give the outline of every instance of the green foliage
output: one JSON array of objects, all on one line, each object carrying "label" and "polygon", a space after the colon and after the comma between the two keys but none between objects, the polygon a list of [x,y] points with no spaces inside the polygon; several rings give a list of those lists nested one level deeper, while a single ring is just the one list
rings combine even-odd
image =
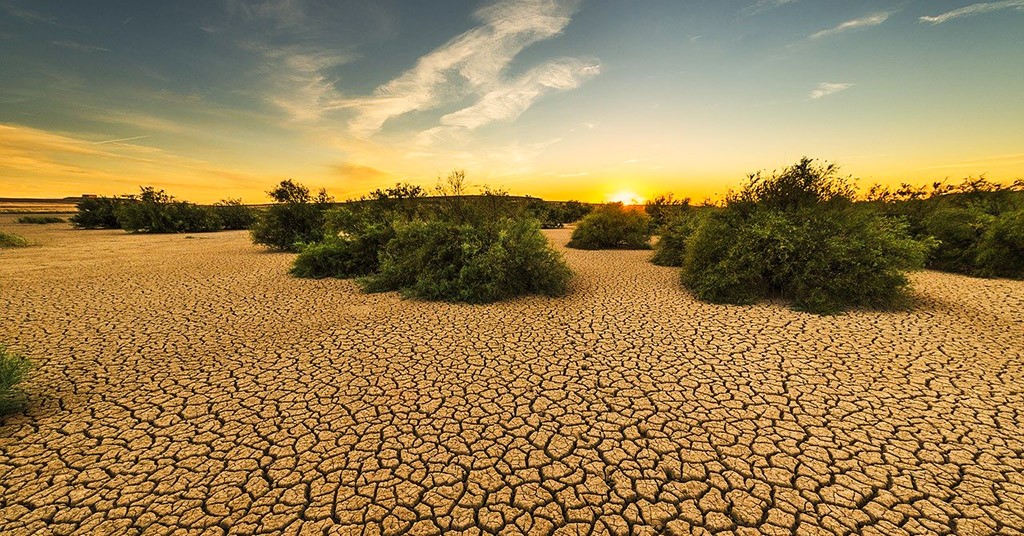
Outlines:
[{"label": "green foliage", "polygon": [[2,231],[0,231],[0,248],[19,248],[28,246],[31,244],[25,238],[19,235]]},{"label": "green foliage", "polygon": [[372,292],[397,290],[408,296],[429,300],[481,303],[491,302],[527,294],[560,295],[566,291],[571,273],[561,256],[553,250],[540,232],[539,222],[529,219],[503,219],[487,225],[436,219],[428,221],[417,220],[395,225],[396,235],[381,252],[379,272],[362,280],[366,290]]},{"label": "green foliage", "polygon": [[884,217],[869,207],[853,205],[852,190],[846,180],[838,177],[834,166],[817,166],[805,158],[795,165],[769,177],[752,174],[741,192],[728,196],[726,207],[703,217],[686,241],[681,280],[699,299],[719,303],[749,304],[774,295],[788,299],[799,309],[822,314],[834,313],[856,306],[883,308],[899,304],[906,296],[909,284],[905,271],[922,268],[933,241],[912,239],[904,222]]},{"label": "green foliage", "polygon": [[358,213],[346,208],[330,210],[326,215],[328,235],[323,242],[302,246],[291,270],[292,276],[308,278],[323,278],[327,277],[346,278],[368,275],[378,270],[379,263],[379,253],[395,236],[394,221],[402,218],[398,216],[386,216],[392,212],[381,213],[367,212]]},{"label": "green foliage", "polygon": [[594,210],[579,222],[573,232],[568,247],[580,249],[648,249],[651,236],[651,219],[646,213],[628,209],[621,203],[609,203]]},{"label": "green foliage", "polygon": [[975,273],[978,244],[994,217],[976,209],[946,205],[939,207],[925,216],[923,220],[924,236],[931,236],[938,240],[940,245],[931,255],[928,266],[935,269],[963,273]]},{"label": "green foliage", "polygon": [[253,208],[243,204],[241,199],[225,199],[214,204],[212,208],[213,213],[219,220],[223,230],[246,230],[251,228],[256,220],[256,213]]},{"label": "green foliage", "polygon": [[85,229],[119,229],[120,225],[116,213],[118,207],[128,201],[125,197],[95,197],[81,199],[76,205],[77,213],[69,219],[76,228]]},{"label": "green foliage", "polygon": [[1024,278],[1024,209],[1002,213],[988,226],[978,244],[976,260],[978,267],[982,274],[999,277]]},{"label": "green foliage", "polygon": [[334,201],[322,189],[314,199],[307,188],[290,180],[285,180],[268,193],[276,203],[265,210],[257,219],[251,230],[252,239],[254,243],[265,245],[272,249],[286,251],[297,251],[301,245],[322,241],[325,236],[325,213]]},{"label": "green foliage", "polygon": [[45,224],[64,223],[67,221],[62,218],[50,216],[22,216],[17,219],[17,223],[22,224]]},{"label": "green foliage", "polygon": [[130,196],[127,200],[116,207],[115,212],[119,226],[129,232],[157,233],[208,232],[220,230],[222,224],[213,209],[178,200],[164,191],[149,187],[142,187],[139,196]]},{"label": "green foliage", "polygon": [[966,179],[954,185],[937,182],[927,187],[916,188],[904,183],[894,192],[876,185],[872,187],[865,199],[889,216],[905,220],[914,236],[924,239],[931,237],[938,241],[926,264],[929,268],[978,276],[1023,277],[1014,267],[1014,250],[1012,237],[1024,231],[1013,226],[1021,224],[1014,216],[1005,216],[1024,209],[1024,179],[1008,185],[992,183],[983,177]]},{"label": "green foliage", "polygon": [[690,209],[690,198],[676,199],[672,193],[659,195],[645,203],[644,210],[651,219],[652,229],[656,234],[661,233],[663,226],[679,217]]},{"label": "green foliage", "polygon": [[688,211],[679,212],[660,226],[660,237],[654,248],[655,252],[651,259],[652,263],[663,266],[682,266],[685,258],[688,241],[702,221],[704,212]]},{"label": "green foliage", "polygon": [[24,393],[18,388],[18,384],[23,380],[31,365],[30,361],[25,357],[11,351],[5,346],[0,343],[0,414],[5,414],[20,407],[24,402]]}]

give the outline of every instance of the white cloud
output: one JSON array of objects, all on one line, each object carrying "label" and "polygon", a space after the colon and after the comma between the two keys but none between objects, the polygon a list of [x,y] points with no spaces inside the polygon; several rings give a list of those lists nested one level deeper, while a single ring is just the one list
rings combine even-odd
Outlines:
[{"label": "white cloud", "polygon": [[809,98],[815,100],[846,90],[856,85],[852,83],[838,83],[822,82],[809,94]]},{"label": "white cloud", "polygon": [[753,15],[790,4],[797,2],[798,0],[757,0],[759,1],[743,10],[749,15]]},{"label": "white cloud", "polygon": [[892,14],[891,12],[880,12],[868,16],[843,22],[835,27],[817,32],[809,36],[809,39],[814,40],[832,36],[849,30],[877,26],[885,22]]},{"label": "white cloud", "polygon": [[978,3],[933,16],[923,16],[919,18],[919,22],[935,25],[943,23],[953,19],[987,13],[1007,9],[1015,9],[1019,11],[1024,11],[1024,0],[1008,0],[1003,1],[984,3]]},{"label": "white cloud", "polygon": [[[448,124],[481,126],[486,121],[515,117],[533,102],[537,95],[531,95],[536,87],[560,88],[569,79],[580,80],[586,77],[584,72],[568,77],[565,66],[580,60],[564,60],[539,67],[512,81],[505,80],[505,73],[512,60],[527,46],[560,34],[569,23],[578,5],[577,0],[515,0],[493,4],[477,11],[476,16],[481,25],[458,36],[420,58],[414,67],[378,88],[371,97],[348,99],[338,102],[338,107],[355,109],[355,115],[349,123],[349,131],[360,136],[368,136],[381,129],[386,121],[410,112],[433,109],[471,95],[481,95],[483,99],[468,108],[445,116]],[[594,65],[578,67],[596,69]]]},{"label": "white cloud", "polygon": [[446,115],[441,118],[441,123],[446,126],[456,126],[473,129],[495,121],[515,119],[532,105],[534,101],[547,91],[573,89],[580,86],[586,80],[600,73],[600,66],[595,63],[574,59],[563,59],[549,62],[533,69],[517,79],[501,85],[483,95],[481,99],[471,106]]}]

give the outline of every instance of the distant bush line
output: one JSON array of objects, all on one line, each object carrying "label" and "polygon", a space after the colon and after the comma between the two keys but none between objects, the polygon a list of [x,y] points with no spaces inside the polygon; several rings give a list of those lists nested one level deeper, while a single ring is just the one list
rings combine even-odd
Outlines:
[{"label": "distant bush line", "polygon": [[256,220],[256,209],[245,205],[239,199],[229,199],[207,206],[178,200],[164,191],[149,187],[140,187],[140,194],[109,197],[84,198],[77,205],[77,213],[69,219],[77,229],[121,229],[135,233],[162,233],[209,232],[225,230],[242,230],[250,228]]},{"label": "distant bush line", "polygon": [[301,278],[355,278],[367,292],[397,291],[406,296],[429,300],[475,303],[486,303],[529,294],[556,296],[565,293],[572,272],[540,231],[542,226],[559,226],[589,210],[589,206],[576,202],[553,204],[530,198],[515,198],[502,191],[486,189],[478,196],[466,195],[465,174],[456,171],[437,186],[436,195],[429,198],[420,186],[399,183],[393,188],[379,189],[364,197],[335,207],[323,192],[314,198],[306,188],[287,180],[269,193],[278,202],[267,210],[253,230],[253,241],[274,249],[299,251],[290,273]]},{"label": "distant bush line", "polygon": [[67,222],[63,218],[50,216],[23,216],[16,219],[17,223],[24,224],[48,224],[63,223]]}]

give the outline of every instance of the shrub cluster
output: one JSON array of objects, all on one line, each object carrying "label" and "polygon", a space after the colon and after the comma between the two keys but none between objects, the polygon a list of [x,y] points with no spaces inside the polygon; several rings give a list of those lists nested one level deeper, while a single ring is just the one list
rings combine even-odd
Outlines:
[{"label": "shrub cluster", "polygon": [[644,210],[651,219],[652,231],[656,234],[662,234],[664,226],[683,216],[689,211],[691,202],[690,198],[676,199],[672,193],[659,195],[645,203]]},{"label": "shrub cluster", "polygon": [[873,187],[867,195],[868,204],[874,205],[888,215],[906,221],[913,235],[920,238],[935,238],[937,246],[928,258],[926,266],[934,269],[977,276],[1024,278],[1024,224],[1024,180],[1010,185],[997,185],[982,178],[968,179],[957,185],[935,183],[929,188],[915,188],[905,184],[894,192],[877,186]]},{"label": "shrub cluster", "polygon": [[19,235],[2,231],[0,231],[0,248],[17,248],[29,246],[29,242],[23,237]]},{"label": "shrub cluster", "polygon": [[24,401],[24,393],[18,388],[18,384],[23,380],[31,365],[28,359],[16,353],[9,351],[7,347],[0,343],[0,414],[5,414],[21,406]]},{"label": "shrub cluster", "polygon": [[685,258],[687,243],[689,239],[702,222],[707,213],[707,209],[701,209],[704,211],[690,210],[677,212],[659,226],[660,236],[654,247],[655,252],[651,259],[654,264],[663,266],[682,267]]},{"label": "shrub cluster", "polygon": [[369,292],[398,291],[406,296],[429,300],[486,303],[527,294],[559,295],[565,292],[571,273],[559,254],[553,250],[540,230],[540,223],[505,193],[489,191],[478,197],[464,196],[464,174],[455,173],[438,189],[439,197],[425,199],[423,190],[407,185],[375,192],[370,196],[326,212],[324,219],[325,233],[321,240],[303,244],[290,272],[297,277],[361,277],[360,284]]},{"label": "shrub cluster", "polygon": [[609,203],[593,210],[578,223],[572,234],[568,247],[579,249],[650,249],[649,241],[652,235],[650,218],[646,213],[628,208],[621,203]]},{"label": "shrub cluster", "polygon": [[870,207],[854,205],[853,190],[848,180],[838,176],[835,166],[820,166],[805,158],[798,163],[773,176],[751,175],[741,191],[728,195],[725,208],[706,213],[685,239],[685,254],[682,261],[682,281],[699,299],[720,303],[748,304],[773,296],[789,299],[799,309],[822,314],[835,313],[855,306],[888,307],[897,304],[905,297],[909,284],[905,271],[922,267],[932,243],[911,238],[904,223],[886,218]]},{"label": "shrub cluster", "polygon": [[275,202],[258,216],[251,230],[253,243],[264,245],[272,249],[283,251],[298,251],[303,245],[322,241],[325,235],[324,215],[333,201],[322,188],[315,198],[310,193],[309,189],[291,180],[285,180],[268,193]]},{"label": "shrub cluster", "polygon": [[140,194],[109,197],[84,198],[77,205],[77,212],[70,220],[75,227],[85,229],[121,229],[137,233],[162,233],[209,232],[222,230],[245,229],[252,225],[255,215],[252,208],[242,204],[240,200],[224,200],[212,206],[203,206],[176,199],[164,191],[149,187],[140,187]]},{"label": "shrub cluster", "polygon": [[63,218],[51,216],[22,216],[17,219],[17,223],[24,224],[48,224],[63,223],[67,222]]}]

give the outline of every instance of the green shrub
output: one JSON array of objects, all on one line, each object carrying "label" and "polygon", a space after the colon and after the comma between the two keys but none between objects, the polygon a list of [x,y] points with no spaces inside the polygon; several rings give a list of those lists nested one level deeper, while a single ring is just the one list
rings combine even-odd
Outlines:
[{"label": "green shrub", "polygon": [[64,223],[67,221],[59,217],[47,216],[22,216],[17,219],[17,223],[24,224],[45,224]]},{"label": "green shrub", "polygon": [[396,222],[395,227],[396,235],[380,253],[379,272],[362,280],[365,290],[372,292],[399,290],[405,295],[422,299],[476,303],[486,303],[528,294],[561,295],[566,291],[571,272],[559,254],[553,249],[540,231],[539,222],[529,219],[504,219],[484,225],[436,219],[427,221]]},{"label": "green shrub", "polygon": [[116,209],[128,200],[120,197],[95,197],[81,199],[76,205],[77,213],[69,219],[76,228],[87,229],[116,229],[120,228],[116,213]]},{"label": "green shrub", "polygon": [[651,219],[652,229],[655,234],[662,234],[662,227],[678,218],[690,209],[690,198],[676,199],[672,193],[657,196],[645,203],[644,210]]},{"label": "green shrub", "polygon": [[243,204],[241,199],[226,199],[215,203],[212,207],[212,211],[220,223],[223,230],[247,230],[251,228],[256,220],[256,213],[253,208]]},{"label": "green shrub", "polygon": [[0,231],[0,248],[15,248],[26,247],[30,245],[27,239],[19,235],[2,231]]},{"label": "green shrub", "polygon": [[929,267],[940,270],[970,274],[977,273],[976,262],[978,254],[978,244],[985,232],[986,227],[996,218],[974,208],[966,208],[946,205],[938,208],[926,216],[923,221],[924,235],[933,237],[939,241],[939,246],[932,252],[928,263]]},{"label": "green shrub", "polygon": [[142,187],[139,196],[128,196],[125,202],[119,204],[114,211],[120,227],[128,232],[161,234],[166,233],[201,232],[213,232],[221,229],[221,222],[211,208],[177,200],[162,190],[157,190],[152,187]]},{"label": "green shrub", "polygon": [[580,249],[648,249],[651,236],[650,219],[645,213],[625,208],[622,203],[609,203],[596,209],[579,221],[572,234],[568,247]]},{"label": "green shrub", "polygon": [[976,263],[983,275],[1016,278],[1024,278],[1024,209],[1003,213],[992,221],[979,241],[977,252]]},{"label": "green shrub", "polygon": [[670,266],[677,267],[682,266],[685,258],[687,242],[702,221],[702,217],[699,213],[692,211],[679,212],[660,226],[660,236],[658,242],[654,245],[655,252],[651,259],[652,263],[663,266]]},{"label": "green shrub", "polygon": [[799,163],[771,176],[751,175],[741,192],[728,196],[726,207],[706,217],[687,240],[681,281],[702,300],[723,303],[747,304],[772,296],[788,299],[799,309],[826,315],[857,306],[890,307],[904,300],[909,283],[905,271],[922,268],[933,241],[911,239],[904,222],[884,217],[871,208],[853,205],[852,189],[844,178],[838,177],[835,166],[817,166],[806,158]]},{"label": "green shrub", "polygon": [[362,221],[356,230],[350,227],[349,231],[329,237],[321,242],[302,246],[294,262],[290,273],[297,277],[320,279],[328,277],[341,278],[350,278],[368,275],[376,271],[379,265],[379,253],[396,234],[392,222],[374,222]]},{"label": "green shrub", "polygon": [[18,385],[31,367],[29,360],[23,356],[10,351],[5,345],[0,344],[0,414],[5,414],[21,406],[24,401],[24,393],[19,389]]},{"label": "green shrub", "polygon": [[272,249],[286,251],[297,251],[301,244],[315,243],[324,239],[326,230],[324,214],[333,202],[322,189],[314,199],[307,188],[290,180],[285,180],[268,193],[276,203],[265,210],[257,219],[251,230],[253,243],[264,245]]}]

